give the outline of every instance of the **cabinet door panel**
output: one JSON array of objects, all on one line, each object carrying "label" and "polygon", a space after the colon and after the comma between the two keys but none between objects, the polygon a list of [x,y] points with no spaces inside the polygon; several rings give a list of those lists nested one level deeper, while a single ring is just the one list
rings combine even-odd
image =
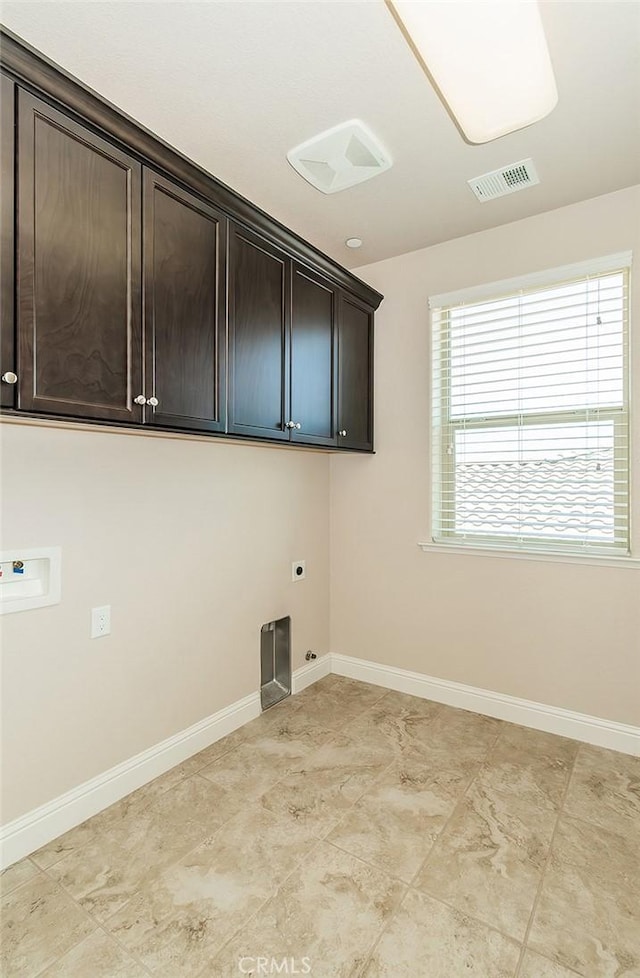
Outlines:
[{"label": "cabinet door panel", "polygon": [[[15,85],[4,73],[0,78],[0,99],[1,103],[0,118],[0,258],[0,374],[7,372],[16,373],[14,318],[14,284],[15,266],[14,217],[15,211],[14,188],[15,114]],[[0,406],[14,408],[17,389],[15,384],[0,382]]]},{"label": "cabinet door panel", "polygon": [[346,431],[346,435],[338,437],[338,447],[368,450],[373,450],[373,312],[343,296],[341,307],[339,330],[339,396],[338,429]]},{"label": "cabinet door panel", "polygon": [[317,444],[335,445],[335,367],[335,317],[336,295],[334,290],[317,277],[294,266],[292,284],[291,365],[291,420],[301,424],[301,429],[291,429],[291,440]]},{"label": "cabinet door panel", "polygon": [[158,399],[158,405],[148,410],[147,419],[150,423],[214,431],[224,430],[225,416],[224,379],[225,375],[224,308],[226,250],[226,218],[216,210],[150,170],[144,169],[144,238],[146,367],[145,394]]},{"label": "cabinet door panel", "polygon": [[287,299],[289,291],[290,263],[281,252],[256,236],[235,227],[230,232],[229,357],[229,432],[286,440],[289,436],[284,409],[289,402],[289,383],[287,366],[289,359],[289,315]]},{"label": "cabinet door panel", "polygon": [[42,101],[20,90],[18,104],[18,276],[20,379],[19,406],[24,409],[117,421],[141,420],[141,410],[132,401],[141,388],[140,269],[140,165],[133,159]]}]

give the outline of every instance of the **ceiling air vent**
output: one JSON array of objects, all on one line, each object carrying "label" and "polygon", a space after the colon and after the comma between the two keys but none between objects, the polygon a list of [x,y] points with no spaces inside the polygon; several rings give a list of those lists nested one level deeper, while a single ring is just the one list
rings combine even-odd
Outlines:
[{"label": "ceiling air vent", "polygon": [[513,193],[539,183],[540,181],[532,159],[528,159],[509,165],[472,179],[467,182],[477,198],[482,202]]},{"label": "ceiling air vent", "polygon": [[372,132],[360,120],[350,120],[326,131],[299,145],[287,153],[287,158],[292,167],[306,180],[322,193],[332,194],[367,180],[388,169],[392,164],[392,160]]}]

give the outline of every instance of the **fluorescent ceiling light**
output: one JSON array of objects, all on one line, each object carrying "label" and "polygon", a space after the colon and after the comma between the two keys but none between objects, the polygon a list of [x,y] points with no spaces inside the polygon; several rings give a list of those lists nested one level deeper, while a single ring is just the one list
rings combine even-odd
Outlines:
[{"label": "fluorescent ceiling light", "polygon": [[557,104],[557,89],[538,6],[535,0],[504,0],[500,2],[471,0],[387,0],[388,4],[467,139],[473,143],[484,143],[529,125],[545,117]]}]

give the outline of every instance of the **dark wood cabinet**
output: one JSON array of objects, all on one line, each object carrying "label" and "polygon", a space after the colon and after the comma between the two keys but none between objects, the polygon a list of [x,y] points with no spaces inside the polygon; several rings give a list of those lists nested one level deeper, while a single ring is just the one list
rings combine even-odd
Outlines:
[{"label": "dark wood cabinet", "polygon": [[143,179],[143,246],[145,313],[145,422],[162,426],[214,431],[225,431],[225,353],[226,219],[223,214],[146,167]]},{"label": "dark wood cabinet", "polygon": [[373,447],[373,310],[343,294],[341,298],[338,337],[338,375],[339,379],[338,402],[338,447],[370,451]]},{"label": "dark wood cabinet", "polygon": [[356,451],[373,451],[373,314],[383,296],[160,140],[0,27],[1,102],[0,129],[0,404],[7,414],[184,431]]},{"label": "dark wood cabinet", "polygon": [[229,236],[229,303],[228,348],[229,365],[228,432],[281,440],[289,440],[287,409],[289,402],[290,305],[289,301],[291,264],[286,255],[259,237],[231,224]]},{"label": "dark wood cabinet", "polygon": [[15,121],[15,84],[3,73],[0,77],[0,93],[2,106],[0,115],[0,323],[0,406],[11,408],[15,406],[17,390],[17,366],[15,356],[14,331],[14,295],[15,273],[14,226],[15,203],[14,199]]},{"label": "dark wood cabinet", "polygon": [[18,275],[17,279],[19,407],[24,410],[122,422],[140,420],[140,409],[134,402],[141,374],[141,257],[140,252],[141,166],[135,159],[26,91],[18,91],[17,214]]},{"label": "dark wood cabinet", "polygon": [[336,444],[336,327],[338,290],[322,277],[295,263],[285,254],[262,239],[233,225],[230,231],[229,270],[229,432],[306,444],[331,446]]},{"label": "dark wood cabinet", "polygon": [[292,271],[291,356],[291,422],[297,426],[291,428],[291,441],[330,446],[336,444],[336,401],[337,347],[336,326],[338,291],[322,278],[295,264]]}]

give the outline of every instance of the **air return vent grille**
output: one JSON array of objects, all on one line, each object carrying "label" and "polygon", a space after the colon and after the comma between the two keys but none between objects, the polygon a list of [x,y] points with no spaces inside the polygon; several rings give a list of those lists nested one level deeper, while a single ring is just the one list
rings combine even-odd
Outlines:
[{"label": "air return vent grille", "polygon": [[540,181],[532,159],[527,159],[490,172],[468,181],[470,187],[478,199],[482,202],[513,193],[539,183]]},{"label": "air return vent grille", "polygon": [[306,180],[323,193],[332,194],[372,178],[390,167],[393,161],[371,131],[360,120],[350,120],[324,132],[299,145],[287,153],[287,159],[294,169]]}]

